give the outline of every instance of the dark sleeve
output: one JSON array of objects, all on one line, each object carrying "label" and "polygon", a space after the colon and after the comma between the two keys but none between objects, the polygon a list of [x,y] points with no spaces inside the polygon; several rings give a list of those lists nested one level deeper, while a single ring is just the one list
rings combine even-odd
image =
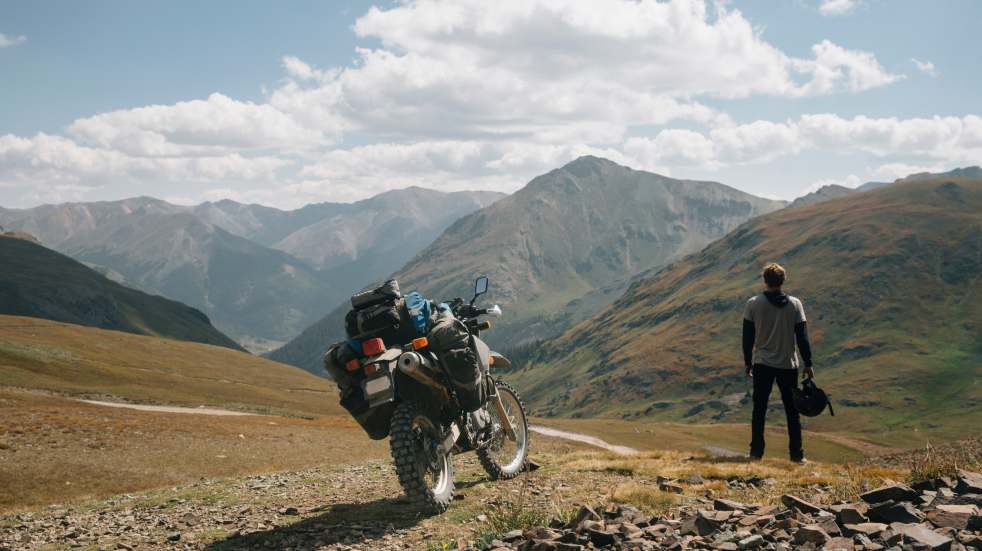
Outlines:
[{"label": "dark sleeve", "polygon": [[802,321],[795,324],[795,333],[797,345],[802,358],[804,362],[805,367],[812,367],[812,354],[807,331],[807,325],[805,321]]},{"label": "dark sleeve", "polygon": [[743,352],[745,364],[746,367],[750,367],[752,363],[752,356],[755,339],[755,324],[751,321],[744,319],[743,324]]}]

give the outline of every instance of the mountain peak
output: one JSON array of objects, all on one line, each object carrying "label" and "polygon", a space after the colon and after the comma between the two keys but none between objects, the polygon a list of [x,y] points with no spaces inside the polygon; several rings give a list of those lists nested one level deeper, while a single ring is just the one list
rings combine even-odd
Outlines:
[{"label": "mountain peak", "polygon": [[561,170],[569,171],[574,173],[585,170],[596,170],[606,168],[617,168],[630,170],[630,168],[616,163],[608,159],[593,155],[583,155],[569,162],[561,167]]}]

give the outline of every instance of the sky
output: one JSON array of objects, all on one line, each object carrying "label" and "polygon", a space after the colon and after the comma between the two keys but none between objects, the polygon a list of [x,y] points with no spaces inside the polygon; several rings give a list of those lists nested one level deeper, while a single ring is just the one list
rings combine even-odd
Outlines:
[{"label": "sky", "polygon": [[484,189],[513,192],[535,177],[586,153],[676,178],[714,180],[763,197],[790,199],[831,183],[849,186],[982,163],[982,2],[971,0],[520,0],[290,1],[0,1],[0,207],[17,208],[57,202],[109,200],[148,194],[184,205],[225,198],[286,208],[322,201],[346,202],[413,185],[443,190]]}]

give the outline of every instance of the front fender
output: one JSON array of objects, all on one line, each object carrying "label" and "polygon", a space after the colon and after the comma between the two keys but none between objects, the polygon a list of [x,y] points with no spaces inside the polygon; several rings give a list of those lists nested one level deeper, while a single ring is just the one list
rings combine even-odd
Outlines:
[{"label": "front fender", "polygon": [[497,352],[492,351],[490,355],[491,355],[492,360],[491,362],[494,367],[500,369],[509,369],[512,365],[511,361],[501,354]]}]

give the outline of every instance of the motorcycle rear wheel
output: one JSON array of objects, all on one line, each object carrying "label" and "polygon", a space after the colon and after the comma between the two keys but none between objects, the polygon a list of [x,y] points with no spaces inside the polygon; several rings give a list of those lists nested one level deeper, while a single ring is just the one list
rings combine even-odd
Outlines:
[{"label": "motorcycle rear wheel", "polygon": [[400,483],[407,497],[418,506],[441,513],[447,510],[453,500],[455,489],[453,478],[453,467],[450,454],[446,454],[440,458],[433,458],[429,448],[432,442],[438,442],[441,436],[438,428],[415,402],[402,402],[396,407],[391,421],[390,442],[390,449]]},{"label": "motorcycle rear wheel", "polygon": [[495,381],[495,386],[516,436],[516,441],[511,441],[504,432],[496,409],[492,403],[485,406],[490,414],[494,428],[490,443],[477,451],[481,465],[493,480],[506,480],[514,478],[526,468],[529,446],[529,435],[526,408],[515,388],[501,381]]}]

